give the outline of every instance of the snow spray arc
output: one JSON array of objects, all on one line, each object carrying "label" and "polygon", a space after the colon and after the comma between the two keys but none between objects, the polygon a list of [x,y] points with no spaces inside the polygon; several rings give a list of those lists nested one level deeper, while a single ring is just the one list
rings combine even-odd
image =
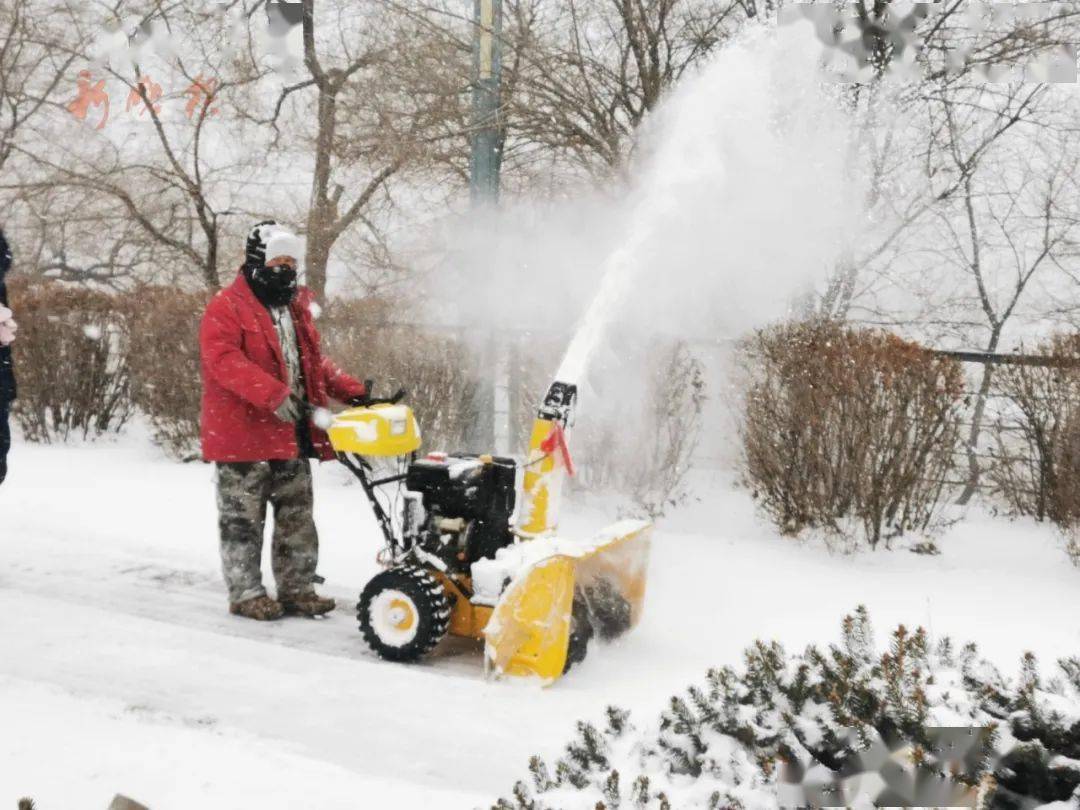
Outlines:
[{"label": "snow spray arc", "polygon": [[718,57],[676,89],[643,134],[645,155],[624,211],[620,240],[602,264],[599,284],[555,377],[563,383],[583,386],[612,326],[619,322],[670,333],[735,334],[786,313],[794,295],[814,285],[848,240],[859,195],[846,159],[847,125],[823,76],[814,69],[813,43],[804,31],[756,28],[725,48]]},{"label": "snow spray arc", "polygon": [[[784,294],[813,279],[813,270],[828,266],[846,231],[849,172],[845,172],[842,152],[813,140],[813,132],[837,134],[839,122],[815,72],[792,69],[805,64],[806,40],[801,50],[792,47],[791,32],[756,30],[731,46],[698,75],[688,79],[662,110],[649,137],[654,141],[626,216],[624,238],[603,262],[599,287],[584,314],[537,416],[526,474],[522,529],[533,535],[556,529],[561,478],[559,458],[542,446],[556,438],[567,461],[566,435],[580,389],[587,396],[589,374],[613,325],[628,318],[643,324],[706,321],[726,329],[748,328],[786,305]],[[641,310],[645,298],[651,311]]]},{"label": "snow spray arc", "polygon": [[[822,78],[815,61],[819,49],[810,26],[775,29],[756,27],[724,46],[715,57],[680,82],[641,127],[625,183],[605,191],[583,190],[569,200],[508,199],[481,221],[461,222],[438,235],[455,260],[445,273],[431,274],[428,293],[462,317],[491,323],[539,341],[566,333],[565,353],[548,378],[577,388],[580,431],[588,437],[626,436],[628,446],[648,425],[641,394],[651,386],[649,354],[671,340],[715,343],[789,314],[793,301],[808,294],[867,227],[860,174],[849,166],[850,121],[835,98],[842,89]],[[620,445],[615,451],[632,456],[633,448]]]}]

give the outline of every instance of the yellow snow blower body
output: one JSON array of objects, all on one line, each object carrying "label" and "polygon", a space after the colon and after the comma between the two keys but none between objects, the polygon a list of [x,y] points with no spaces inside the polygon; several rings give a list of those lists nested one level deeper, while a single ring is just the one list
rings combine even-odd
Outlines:
[{"label": "yellow snow blower body", "polygon": [[[589,539],[577,540],[558,535],[557,518],[563,477],[573,469],[565,436],[576,394],[574,387],[556,383],[549,391],[534,423],[528,455],[523,466],[497,457],[433,454],[417,459],[421,433],[410,408],[398,404],[356,408],[339,413],[327,432],[340,460],[359,477],[386,537],[385,569],[367,584],[357,609],[362,634],[378,655],[389,660],[413,661],[427,654],[445,634],[474,638],[485,642],[485,670],[492,674],[535,678],[549,685],[583,657],[591,638],[609,640],[631,629],[641,617],[646,586],[651,525],[642,521],[623,521]],[[396,483],[405,487],[403,514],[391,515],[375,495],[378,487]],[[377,479],[365,457],[401,458],[398,475]]]},{"label": "yellow snow blower body", "polygon": [[381,457],[405,456],[418,450],[422,441],[418,425],[411,408],[396,404],[381,404],[347,410],[336,416],[328,431],[332,447],[339,453],[352,453],[360,456]]},{"label": "yellow snow blower body", "polygon": [[584,648],[575,648],[575,634],[583,631],[574,627],[576,599],[583,599],[587,609],[602,610],[601,600],[616,601],[616,610],[599,616],[600,631],[593,627],[589,635],[598,632],[604,640],[611,640],[634,627],[642,614],[649,552],[649,525],[639,521],[628,521],[611,528],[591,545],[554,541],[552,554],[533,565],[503,593],[484,632],[487,662],[490,669],[499,674],[537,677],[548,684],[562,675],[575,655],[584,656]]}]

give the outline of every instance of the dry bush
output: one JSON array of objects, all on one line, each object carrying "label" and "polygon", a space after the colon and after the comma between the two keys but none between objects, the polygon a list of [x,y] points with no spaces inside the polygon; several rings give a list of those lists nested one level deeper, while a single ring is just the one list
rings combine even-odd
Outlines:
[{"label": "dry bush", "polygon": [[199,452],[201,395],[202,391],[199,342],[199,324],[209,298],[207,292],[187,292],[171,287],[145,286],[125,296],[124,316],[127,320],[131,346],[127,354],[132,380],[132,396],[134,403],[150,422],[155,443],[175,457],[189,459],[197,457]]},{"label": "dry bush", "polygon": [[852,538],[854,528],[872,547],[910,530],[922,531],[932,527],[953,463],[959,432],[958,412],[964,386],[958,362],[931,354],[919,346],[883,332],[850,328],[833,322],[812,321],[781,324],[759,331],[742,345],[741,356],[745,372],[742,438],[746,479],[765,510],[785,535],[816,528]]},{"label": "dry bush", "polygon": [[582,408],[582,422],[575,430],[574,442],[579,475],[576,486],[586,491],[619,494],[629,498],[633,513],[655,519],[681,503],[687,496],[687,474],[701,434],[706,388],[704,368],[685,343],[678,341],[660,341],[644,349],[645,362],[636,365],[632,378],[637,395],[630,397],[620,394],[597,410],[586,402]]},{"label": "dry bush", "polygon": [[1080,369],[1069,366],[1080,362],[1080,335],[1057,335],[1039,346],[1035,353],[1059,365],[1043,366],[1008,365],[995,370],[994,391],[1003,401],[1002,410],[991,430],[994,440],[988,474],[994,490],[1004,501],[1012,514],[1033,516],[1038,520],[1049,519],[1062,525],[1070,520],[1072,500],[1080,496],[1069,491],[1080,483],[1075,476],[1077,460],[1074,432],[1080,429],[1078,409],[1080,402]]},{"label": "dry bush", "polygon": [[319,320],[325,352],[354,376],[375,379],[378,393],[388,395],[401,386],[408,390],[408,401],[418,415],[426,449],[461,450],[472,411],[477,383],[474,353],[456,331],[395,323],[391,317],[398,309],[392,301],[376,298],[362,299],[337,299],[330,302]]},{"label": "dry bush", "polygon": [[[114,296],[57,284],[29,286],[12,284],[12,296],[19,313],[21,333],[15,349],[20,379],[20,402],[14,411],[28,440],[43,441],[66,438],[73,432],[88,436],[123,427],[136,406],[151,422],[155,442],[176,457],[189,457],[198,450],[201,389],[198,326],[208,298],[205,293],[150,286]],[[319,323],[326,353],[355,375],[377,379],[379,392],[389,394],[400,385],[408,389],[410,402],[422,417],[426,446],[459,450],[469,421],[476,385],[475,356],[453,331],[410,328],[387,323],[386,315],[397,310],[388,301],[373,299],[332,301]]]},{"label": "dry bush", "polygon": [[1065,540],[1066,552],[1074,564],[1080,567],[1080,413],[1073,409],[1065,420],[1056,443],[1051,464],[1053,471],[1053,485],[1049,488],[1047,500],[1047,514],[1061,527]]},{"label": "dry bush", "polygon": [[630,469],[630,491],[635,504],[651,518],[659,517],[670,507],[678,505],[686,496],[686,477],[701,434],[703,409],[706,398],[705,372],[702,363],[691,354],[685,343],[678,342],[660,353],[652,368],[654,384],[649,387],[651,396],[647,398],[647,422],[639,462]]},{"label": "dry bush", "polygon": [[14,279],[8,291],[20,325],[19,338],[13,346],[20,393],[13,412],[26,440],[40,442],[63,441],[74,435],[86,438],[120,430],[132,414],[125,319],[119,314],[116,296],[52,282],[32,284]]},{"label": "dry bush", "polygon": [[1039,520],[1050,520],[1062,530],[1066,551],[1074,563],[1080,566],[1080,399],[1080,343],[1080,335],[1057,335],[1040,346],[1037,354],[1049,358],[1051,366],[1008,366],[998,371],[996,382],[999,393],[1007,399],[1010,407],[999,419],[996,452],[990,474],[996,490],[1004,499],[1012,513],[1030,515]]}]

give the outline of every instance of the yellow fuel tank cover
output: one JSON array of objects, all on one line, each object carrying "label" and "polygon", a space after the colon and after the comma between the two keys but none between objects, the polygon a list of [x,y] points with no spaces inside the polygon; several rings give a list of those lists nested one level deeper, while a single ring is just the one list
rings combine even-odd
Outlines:
[{"label": "yellow fuel tank cover", "polygon": [[379,404],[368,407],[351,408],[336,415],[328,431],[331,444],[335,451],[376,457],[402,456],[416,451],[421,445],[420,431],[412,409],[404,405]]}]

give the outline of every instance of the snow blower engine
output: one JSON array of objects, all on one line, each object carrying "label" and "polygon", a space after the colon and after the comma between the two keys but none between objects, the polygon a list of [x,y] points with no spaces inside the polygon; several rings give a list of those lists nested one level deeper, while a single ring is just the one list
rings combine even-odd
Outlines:
[{"label": "snow blower engine", "polygon": [[537,677],[550,684],[584,656],[591,638],[613,639],[633,626],[641,618],[651,526],[642,521],[625,521],[586,541],[571,540],[556,534],[558,502],[564,473],[574,474],[566,438],[577,394],[575,386],[557,382],[551,386],[535,420],[528,455],[523,465],[505,457],[434,452],[419,457],[420,432],[412,409],[394,400],[338,413],[328,432],[339,459],[359,479],[386,541],[378,559],[384,569],[365,586],[357,607],[361,633],[372,650],[385,659],[410,663],[429,653],[447,634],[484,640],[486,670],[499,674]]}]

